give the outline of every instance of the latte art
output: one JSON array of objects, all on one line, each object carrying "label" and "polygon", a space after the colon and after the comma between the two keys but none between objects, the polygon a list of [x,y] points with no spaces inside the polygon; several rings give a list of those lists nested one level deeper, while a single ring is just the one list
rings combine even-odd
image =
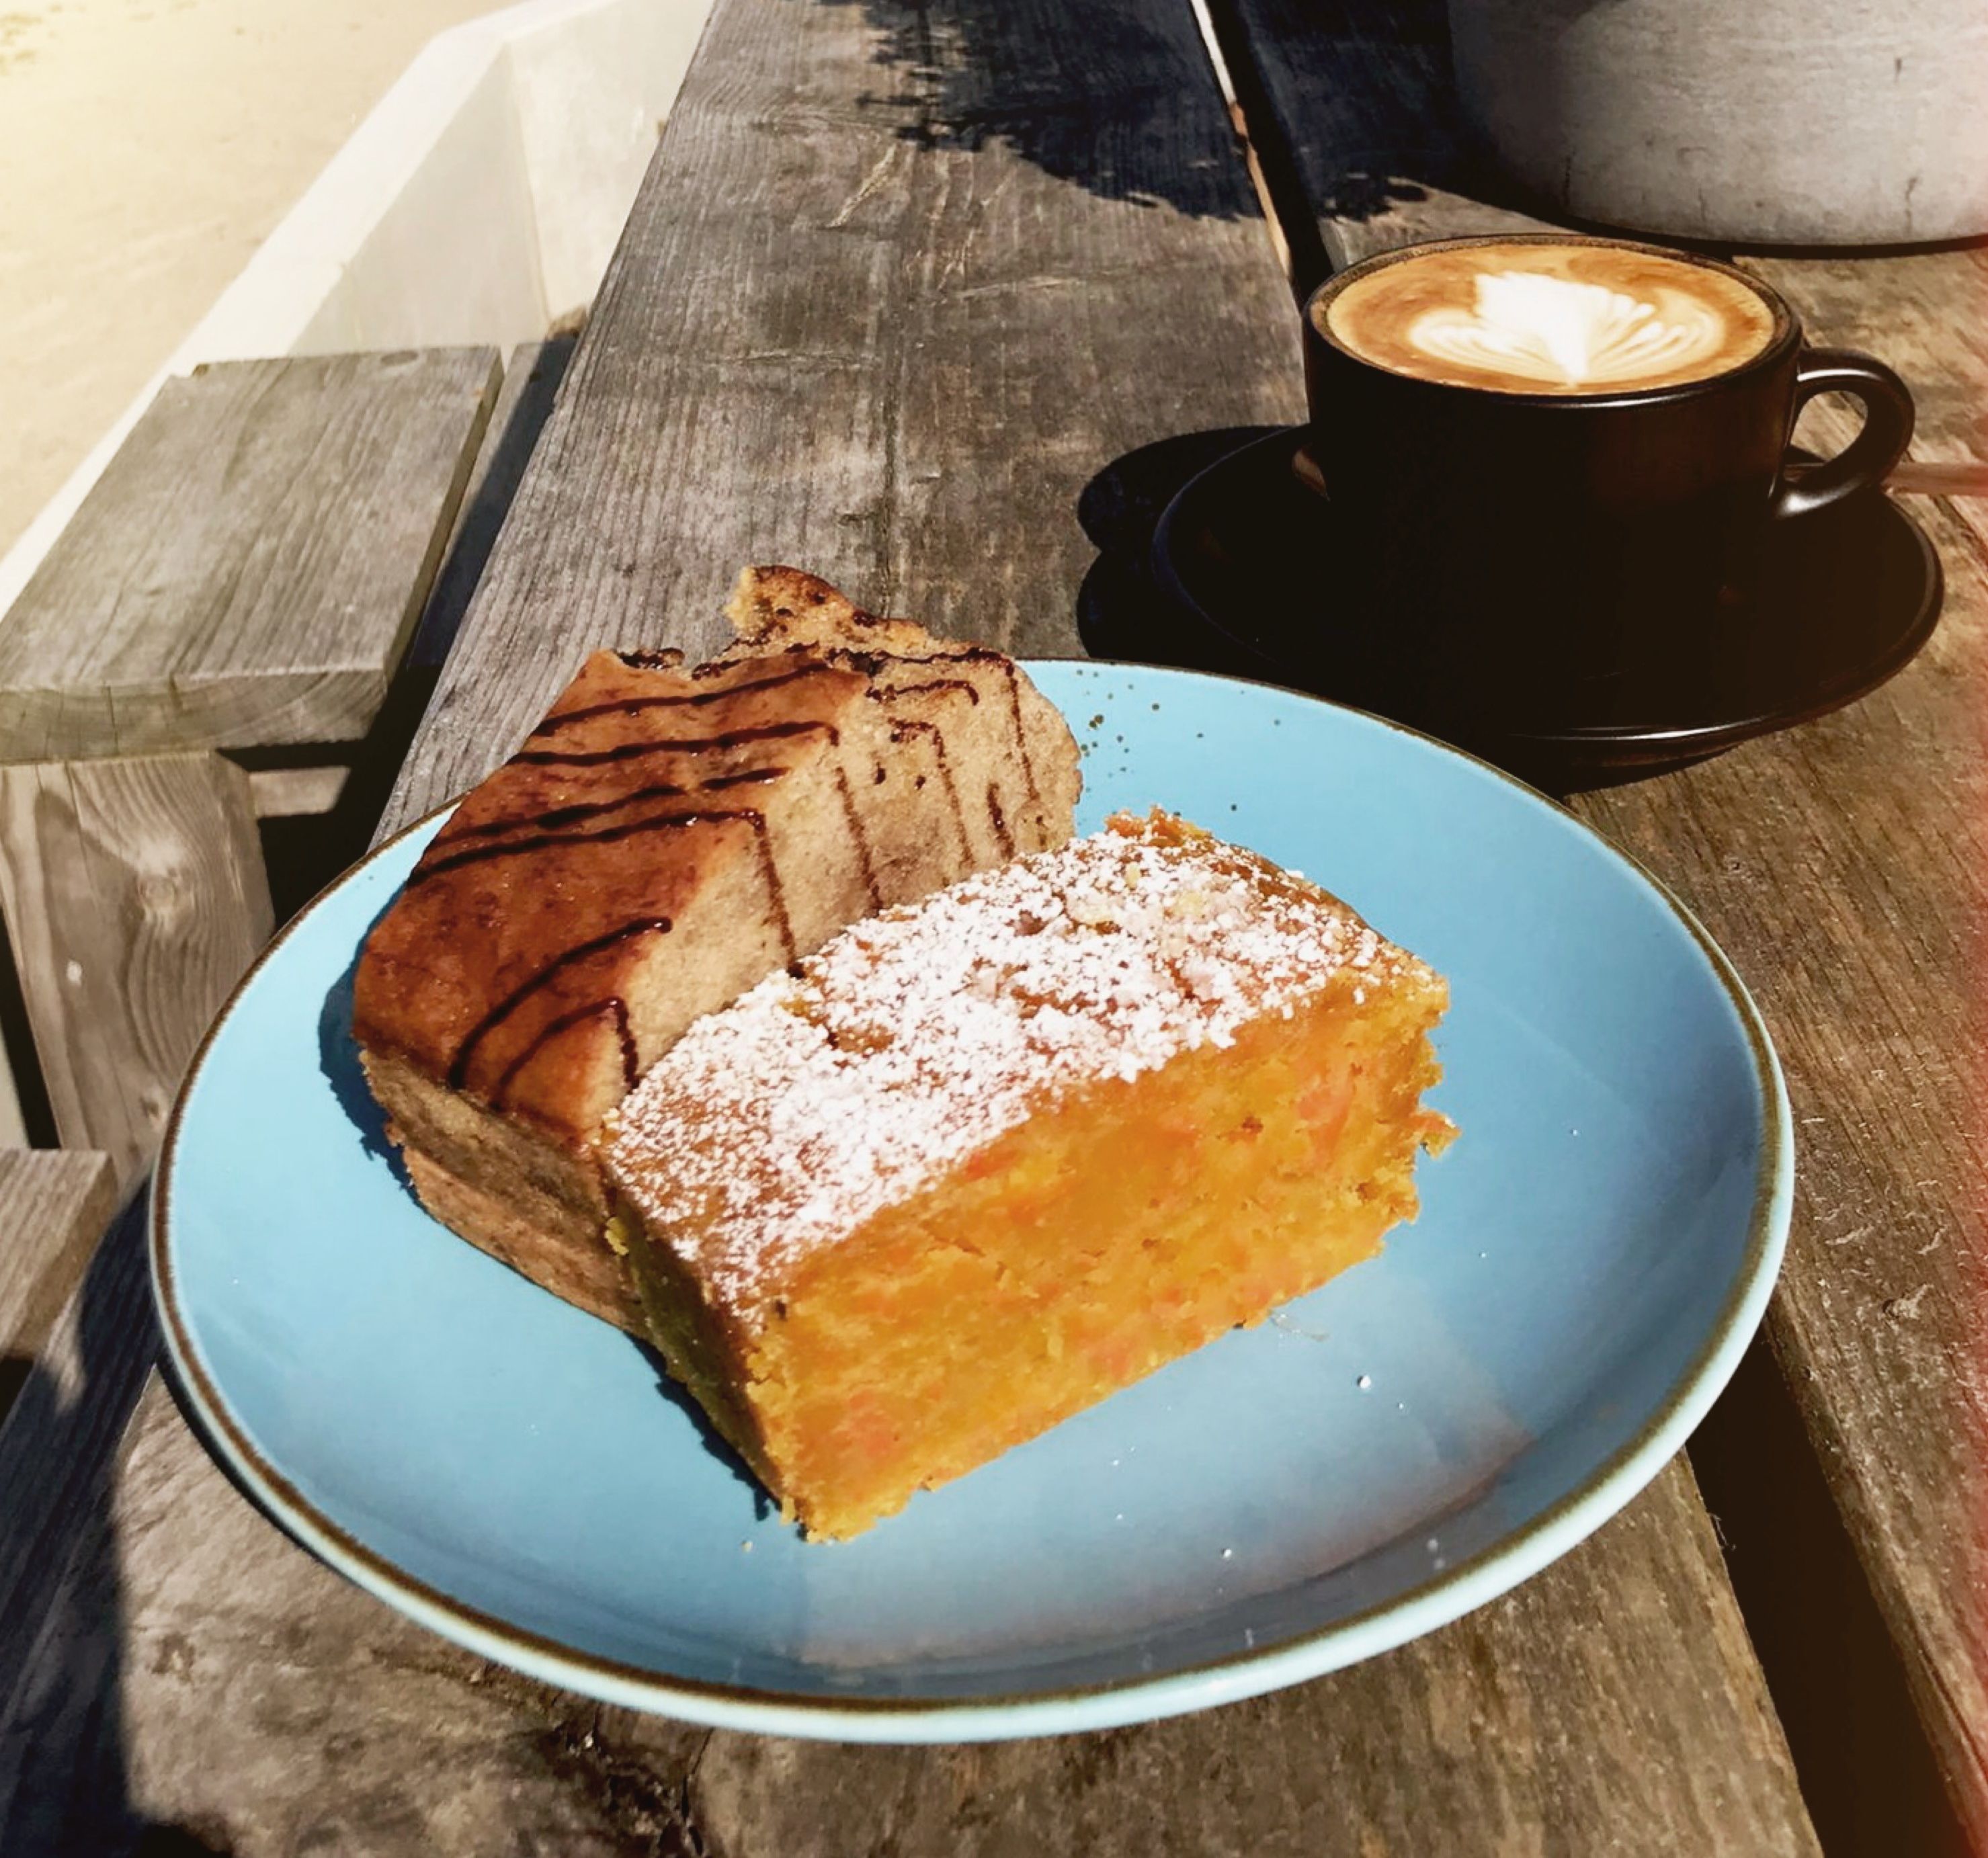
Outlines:
[{"label": "latte art", "polygon": [[1314,309],[1325,333],[1365,362],[1433,383],[1503,392],[1563,395],[1600,394],[1660,387],[1718,376],[1760,355],[1777,337],[1777,312],[1760,292],[1729,269],[1621,242],[1547,239],[1466,241],[1414,249],[1349,276]]},{"label": "latte art", "polygon": [[1409,344],[1428,356],[1502,375],[1519,375],[1575,387],[1617,383],[1675,370],[1717,354],[1727,334],[1725,319],[1708,306],[1667,291],[1662,309],[1600,284],[1577,282],[1542,272],[1507,270],[1477,277],[1474,310],[1435,309],[1420,316],[1407,331]]}]

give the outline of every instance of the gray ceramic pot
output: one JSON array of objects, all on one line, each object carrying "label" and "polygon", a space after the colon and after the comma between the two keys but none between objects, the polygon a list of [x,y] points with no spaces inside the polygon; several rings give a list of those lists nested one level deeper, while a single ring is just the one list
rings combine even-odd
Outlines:
[{"label": "gray ceramic pot", "polygon": [[1641,231],[1750,243],[1872,244],[1913,242],[1988,234],[1988,0],[1449,0],[1456,78],[1466,115],[1516,181],[1577,218]]}]

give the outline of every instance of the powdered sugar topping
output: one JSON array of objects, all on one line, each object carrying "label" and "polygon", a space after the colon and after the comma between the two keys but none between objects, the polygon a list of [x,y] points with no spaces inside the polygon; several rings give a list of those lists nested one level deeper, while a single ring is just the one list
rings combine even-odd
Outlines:
[{"label": "powdered sugar topping", "polygon": [[655,1238],[671,1245],[721,1300],[744,1317],[796,1261],[929,1183],[1069,1090],[1111,1076],[1130,1080],[1204,1044],[1230,1045],[1242,1025],[1269,1012],[1285,1015],[1348,969],[1362,982],[1422,965],[1380,937],[1336,899],[1255,856],[1157,815],[1151,821],[1116,819],[1106,831],[966,880],[929,897],[853,926],[795,968],[770,977],[725,1010],[695,1023],[624,1103],[611,1125],[608,1167]]}]

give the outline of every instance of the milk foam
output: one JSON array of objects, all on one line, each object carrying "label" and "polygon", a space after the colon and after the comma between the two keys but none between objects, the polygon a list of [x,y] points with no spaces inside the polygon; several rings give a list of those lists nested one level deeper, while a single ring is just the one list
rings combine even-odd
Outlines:
[{"label": "milk foam", "polygon": [[1408,344],[1423,355],[1459,366],[1567,387],[1605,386],[1683,368],[1716,354],[1727,338],[1726,319],[1716,307],[1668,290],[1660,315],[1658,306],[1596,283],[1581,282],[1542,272],[1510,269],[1480,275],[1476,281],[1474,309],[1437,309],[1424,312],[1406,331]]}]

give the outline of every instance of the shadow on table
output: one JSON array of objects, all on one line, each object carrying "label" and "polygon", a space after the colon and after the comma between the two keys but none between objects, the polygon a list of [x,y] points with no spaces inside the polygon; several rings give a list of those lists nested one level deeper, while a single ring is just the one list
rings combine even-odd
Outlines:
[{"label": "shadow on table", "polygon": [[[1300,299],[1338,266],[1402,240],[1491,231],[1504,215],[1571,225],[1560,208],[1530,197],[1499,169],[1469,131],[1454,86],[1446,0],[1207,0],[1211,20],[1244,117],[1263,187],[1288,245],[1293,288]],[[1395,223],[1378,238],[1358,229],[1391,218]]]},{"label": "shadow on table", "polygon": [[[1114,459],[1089,481],[1078,502],[1079,522],[1100,553],[1084,577],[1077,596],[1077,630],[1084,650],[1093,658],[1183,668],[1303,691],[1337,701],[1394,714],[1391,708],[1347,689],[1347,680],[1336,672],[1310,684],[1216,630],[1166,592],[1153,567],[1154,535],[1159,519],[1175,495],[1202,471],[1241,446],[1283,428],[1239,425],[1186,433],[1151,443]],[[1563,799],[1577,786],[1602,784],[1550,768],[1515,767],[1513,771],[1543,791]]]},{"label": "shadow on table", "polygon": [[130,1797],[122,1704],[123,1657],[129,1639],[113,1503],[113,1479],[127,1424],[160,1348],[145,1259],[147,1195],[140,1192],[111,1224],[79,1289],[74,1334],[74,1384],[64,1386],[46,1365],[31,1366],[0,1434],[0,1850],[11,1854],[89,1854],[90,1858],[191,1858],[228,1849],[195,1829],[156,1823],[134,1809]]},{"label": "shadow on table", "polygon": [[1161,593],[1151,573],[1150,559],[1155,526],[1174,496],[1200,472],[1243,444],[1278,429],[1270,426],[1236,426],[1181,434],[1138,448],[1114,460],[1091,479],[1078,499],[1078,522],[1100,553],[1082,583],[1077,598],[1078,631],[1086,651],[1093,657],[1246,675],[1253,671],[1205,627],[1186,617]]},{"label": "shadow on table", "polygon": [[[874,61],[901,80],[898,91],[870,100],[913,107],[918,120],[899,133],[922,147],[972,152],[1003,146],[1051,174],[1100,196],[1205,218],[1256,218],[1259,209],[1236,156],[1224,107],[1188,5],[1161,0],[1100,0],[1079,8],[1019,4],[1019,0],[965,0],[940,10],[894,0],[820,0],[823,5],[860,5],[881,37]],[[1206,96],[1182,106],[1188,86],[1205,86]]]},{"label": "shadow on table", "polygon": [[1829,1858],[1966,1858],[1969,1850],[1921,1725],[1900,1659],[1786,1383],[1763,1336],[1755,1339],[1729,1386],[1689,1442],[1689,1454],[1706,1505],[1716,1521],[1724,1560],[1791,1750],[1805,1803]]}]

